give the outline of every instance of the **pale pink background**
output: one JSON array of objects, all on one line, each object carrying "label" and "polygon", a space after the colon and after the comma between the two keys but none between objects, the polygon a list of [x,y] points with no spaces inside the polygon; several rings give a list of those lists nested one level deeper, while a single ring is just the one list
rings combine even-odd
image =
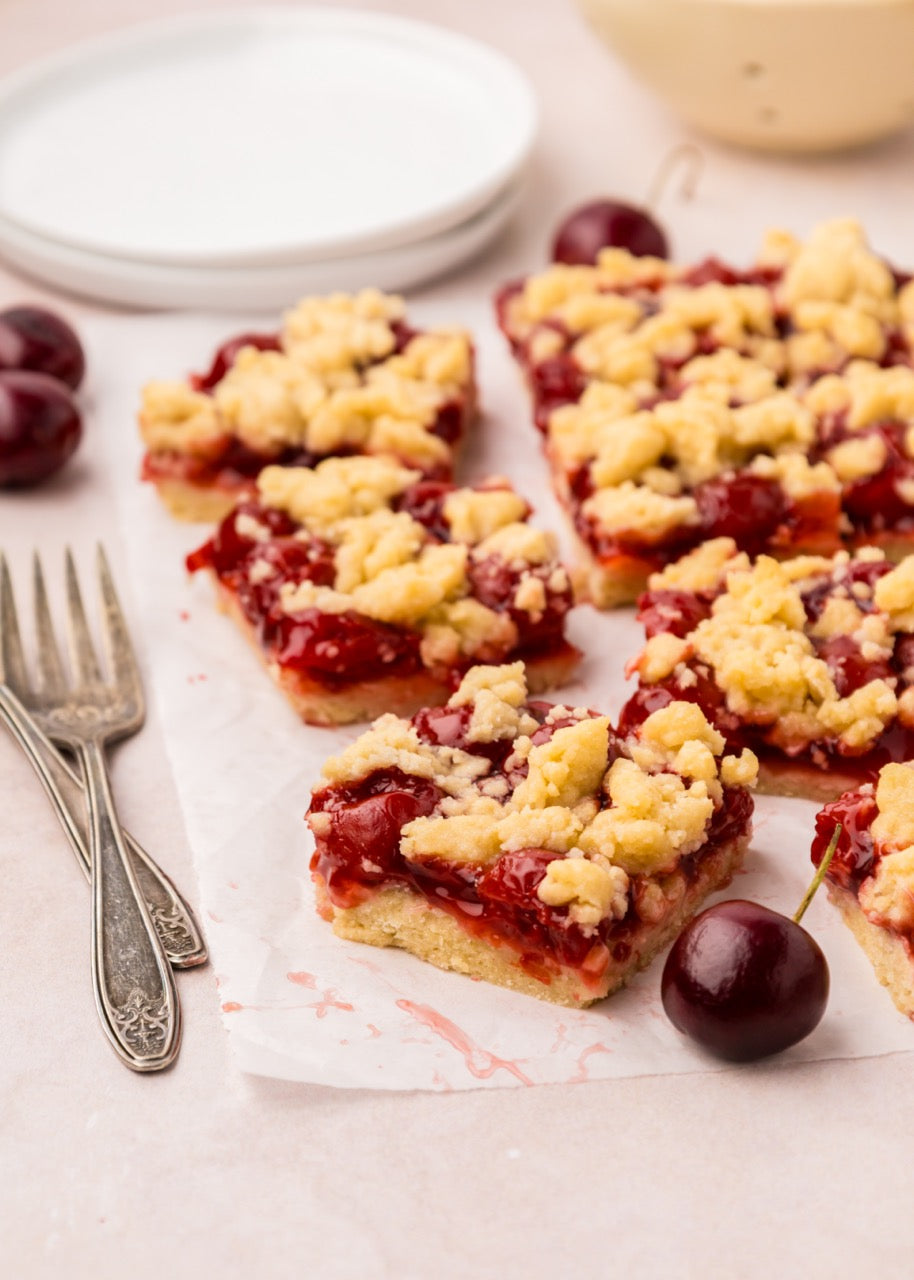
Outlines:
[{"label": "pale pink background", "polygon": [[[775,1063],[724,1072],[443,1096],[349,1092],[266,1081],[239,1073],[230,1059],[211,968],[181,980],[186,1020],[184,1049],[175,1071],[156,1079],[133,1078],[119,1066],[94,1026],[87,980],[87,898],[28,768],[0,737],[3,821],[0,825],[0,1008],[3,1028],[0,1083],[0,1270],[16,1277],[203,1276],[604,1276],[908,1275],[912,1243],[909,1155],[914,1137],[910,1055],[791,1066]],[[662,154],[690,135],[594,43],[570,4],[561,0],[401,3],[373,7],[436,20],[499,45],[525,68],[539,91],[544,123],[531,197],[514,230],[462,276],[427,289],[422,301],[437,305],[490,290],[493,282],[542,258],[548,229],[561,209],[600,190],[642,200]],[[800,162],[742,156],[702,141],[706,162],[700,200],[686,207],[669,194],[661,209],[681,256],[697,255],[711,246],[744,258],[782,200],[783,218],[802,230],[819,217],[852,211],[863,217],[877,244],[904,265],[914,263],[905,213],[914,149],[911,135],[854,157]],[[32,502],[0,497],[0,538],[18,556],[39,539],[50,552],[68,535],[82,551],[114,529],[114,503],[91,430],[77,466]],[[185,7],[151,0],[0,0],[0,73],[84,35]],[[115,771],[124,814],[193,894],[194,872],[153,704],[149,727],[118,754]],[[104,321],[70,299],[59,302],[84,325],[93,372],[88,396],[105,397]],[[0,303],[43,293],[0,269]],[[170,322],[163,317],[141,324],[153,347]]]}]

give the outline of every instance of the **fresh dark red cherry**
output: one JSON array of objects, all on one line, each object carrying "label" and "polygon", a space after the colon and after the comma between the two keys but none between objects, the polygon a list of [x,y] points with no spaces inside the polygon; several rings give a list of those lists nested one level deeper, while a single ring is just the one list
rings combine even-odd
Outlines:
[{"label": "fresh dark red cherry", "polygon": [[82,425],[80,414],[70,390],[64,383],[43,373],[2,370],[0,374],[0,487],[26,487],[37,484],[61,468],[73,453],[81,439]]},{"label": "fresh dark red cherry", "polygon": [[0,312],[0,370],[27,370],[45,374],[58,379],[74,390],[80,386],[85,370],[85,359],[82,346],[74,330],[59,316],[42,308],[27,306],[20,306]]},{"label": "fresh dark red cherry", "polygon": [[676,1028],[718,1056],[731,1061],[750,1061],[778,1053],[808,1036],[820,1022],[826,1008],[829,991],[829,970],[823,951],[799,921],[820,882],[837,845],[839,827],[797,914],[792,919],[754,902],[735,899],[712,906],[694,918],[680,934],[665,962],[660,991],[665,1011]]},{"label": "fresh dark red cherry", "polygon": [[666,259],[669,251],[666,235],[648,211],[622,202],[602,198],[586,204],[576,209],[560,224],[553,243],[552,258],[554,262],[570,265],[595,265],[600,250],[610,247],[624,248],[636,256],[652,256]]}]

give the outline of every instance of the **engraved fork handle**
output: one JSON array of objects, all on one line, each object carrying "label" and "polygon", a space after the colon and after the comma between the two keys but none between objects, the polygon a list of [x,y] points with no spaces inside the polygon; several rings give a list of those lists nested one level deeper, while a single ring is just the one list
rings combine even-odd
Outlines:
[{"label": "engraved fork handle", "polygon": [[[89,847],[90,835],[85,789],[81,781],[10,690],[0,684],[0,719],[5,723],[35,769],[87,878],[91,878]],[[175,968],[186,968],[205,963],[207,959],[206,946],[192,912],[168,877],[128,833],[124,832],[124,838],[134,873],[168,960]]]},{"label": "engraved fork handle", "polygon": [[180,1045],[180,1011],[172,974],[130,866],[114,808],[101,742],[92,737],[74,743],[84,772],[90,814],[92,889],[92,969],[94,993],[104,1029],[121,1059],[134,1070],[149,1072],[165,1068],[176,1058]]}]

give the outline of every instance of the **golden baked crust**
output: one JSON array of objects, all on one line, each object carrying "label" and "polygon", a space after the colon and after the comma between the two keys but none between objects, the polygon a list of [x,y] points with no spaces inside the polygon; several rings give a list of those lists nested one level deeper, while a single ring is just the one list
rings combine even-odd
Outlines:
[{"label": "golden baked crust", "polygon": [[709,892],[727,882],[748,844],[751,803],[745,788],[754,784],[757,764],[751,752],[724,756],[724,741],[694,704],[678,702],[661,709],[624,740],[614,734],[607,718],[580,708],[529,703],[526,672],[519,663],[471,668],[439,716],[423,710],[412,722],[387,714],[325,766],[307,818],[317,842],[311,870],[318,888],[318,909],[340,935],[382,946],[399,946],[435,964],[561,1003],[584,1005],[617,989],[673,937]]},{"label": "golden baked crust", "polygon": [[583,979],[579,970],[563,965],[546,980],[526,972],[518,962],[517,952],[508,947],[498,948],[467,933],[450,915],[416,894],[400,888],[383,889],[355,908],[333,908],[320,884],[317,888],[323,914],[332,921],[334,932],[341,938],[380,947],[398,947],[444,970],[453,971],[553,1003],[583,1008],[619,990],[671,943],[709,894],[725,888],[741,865],[749,842],[749,836],[729,842],[708,855],[676,906],[671,908],[661,927],[645,928],[642,939],[635,941],[632,954],[623,962],[612,961],[597,989]]},{"label": "golden baked crust", "polygon": [[833,884],[828,889],[829,899],[840,911],[844,921],[869,959],[879,982],[886,987],[899,1011],[914,1019],[914,960],[909,939],[876,926],[867,918],[854,894]]}]

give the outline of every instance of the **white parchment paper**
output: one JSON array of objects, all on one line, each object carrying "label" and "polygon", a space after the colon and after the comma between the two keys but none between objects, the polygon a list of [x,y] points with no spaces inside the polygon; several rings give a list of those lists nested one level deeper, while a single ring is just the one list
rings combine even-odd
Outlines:
[{"label": "white parchment paper", "polygon": [[[658,992],[662,960],[637,977],[628,989],[588,1011],[563,1009],[434,968],[404,954],[340,941],[315,913],[308,868],[312,840],[302,819],[323,760],[359,734],[364,725],[335,731],[302,726],[230,622],[216,611],[209,581],[187,579],[182,557],[206,537],[206,527],[176,524],[137,477],[141,451],[134,426],[139,386],[151,376],[169,377],[206,366],[210,352],[224,337],[245,327],[245,319],[154,317],[98,321],[98,343],[113,349],[99,415],[109,451],[151,695],[156,696],[199,876],[203,923],[211,946],[224,1018],[240,1067],[258,1074],[344,1087],[450,1090],[723,1069],[673,1030],[662,1011]],[[451,309],[411,307],[417,323],[465,324],[476,334],[485,414],[461,467],[461,480],[491,473],[507,474],[536,507],[534,520],[560,531],[564,528],[551,494],[524,393],[485,300]],[[803,921],[827,951],[833,991],[825,1018],[813,1035],[783,1056],[785,1061],[877,1055],[914,1047],[914,1031],[876,982],[869,964],[821,892]],[[792,913],[810,877],[814,805],[799,800],[758,799],[756,834],[745,869],[726,892]],[[624,663],[640,648],[641,634],[629,610],[603,615],[583,606],[572,614],[571,634],[587,655],[575,683],[556,696],[617,714],[630,688],[623,678]]]}]

